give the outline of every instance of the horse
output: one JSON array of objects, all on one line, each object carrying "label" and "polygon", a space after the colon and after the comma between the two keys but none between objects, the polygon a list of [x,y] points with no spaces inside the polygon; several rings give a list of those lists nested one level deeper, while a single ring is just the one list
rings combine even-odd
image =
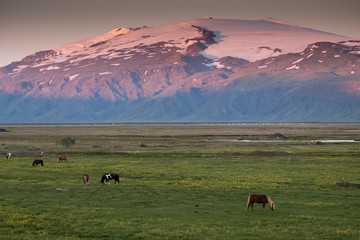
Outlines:
[{"label": "horse", "polygon": [[43,160],[34,160],[32,165],[33,167],[39,165],[37,164],[41,164],[42,167],[43,165]]},{"label": "horse", "polygon": [[41,160],[44,154],[44,152],[41,152],[40,155]]},{"label": "horse", "polygon": [[82,179],[83,177],[84,184],[87,185],[89,184],[89,178],[88,174],[83,174]]},{"label": "horse", "polygon": [[253,207],[254,203],[262,203],[262,210],[266,209],[265,208],[266,203],[269,203],[269,206],[272,211],[276,210],[275,209],[275,205],[271,198],[267,195],[258,195],[254,194],[250,196],[249,195],[246,210],[248,210],[251,205],[251,207],[253,211]]},{"label": "horse", "polygon": [[60,161],[65,161],[66,162],[67,161],[67,157],[65,155],[63,156],[59,156],[58,161],[57,159],[57,163],[60,163]]},{"label": "horse", "polygon": [[113,174],[114,173],[110,174],[105,174],[102,176],[101,183],[104,183],[105,180],[108,184],[109,182],[109,180],[115,180],[115,184],[117,182],[119,185],[119,175],[117,174]]},{"label": "horse", "polygon": [[11,159],[12,155],[11,153],[7,153],[6,155],[6,159]]}]

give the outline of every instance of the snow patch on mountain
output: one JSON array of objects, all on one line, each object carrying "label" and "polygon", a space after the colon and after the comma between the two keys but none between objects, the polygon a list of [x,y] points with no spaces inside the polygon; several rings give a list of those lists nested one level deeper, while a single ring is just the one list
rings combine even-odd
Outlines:
[{"label": "snow patch on mountain", "polygon": [[301,58],[293,62],[291,63],[294,64],[301,62],[301,61],[305,59],[303,58]]},{"label": "snow patch on mountain", "polygon": [[299,27],[295,25],[276,20],[265,19],[261,20],[237,20],[215,19],[196,19],[189,22],[191,22],[212,31],[216,34],[218,43],[210,45],[203,51],[205,57],[212,56],[215,58],[221,58],[227,56],[235,57],[245,59],[251,62],[278,55],[291,52],[299,52],[306,48],[308,44],[312,42],[327,41],[335,42],[347,39],[345,37]]},{"label": "snow patch on mountain", "polygon": [[274,23],[279,24],[285,25],[293,27],[299,27],[296,24],[284,21],[270,17],[266,17],[268,18],[261,19],[265,21]]},{"label": "snow patch on mountain", "polygon": [[18,67],[13,70],[13,71],[17,72],[22,70],[30,66],[28,65],[18,65],[20,66],[16,66]]},{"label": "snow patch on mountain", "polygon": [[79,74],[75,74],[73,75],[72,75],[68,77],[69,79],[69,81],[71,81],[75,78],[79,76]]},{"label": "snow patch on mountain", "polygon": [[296,70],[300,68],[299,66],[295,65],[292,66],[285,69],[288,70]]},{"label": "snow patch on mountain", "polygon": [[315,53],[310,53],[310,54],[306,56],[306,60],[307,59],[313,56],[314,54]]},{"label": "snow patch on mountain", "polygon": [[109,75],[113,73],[111,72],[103,72],[99,73],[99,75]]},{"label": "snow patch on mountain", "polygon": [[118,29],[114,29],[111,31],[97,36],[82,40],[71,43],[66,44],[55,47],[52,49],[62,54],[68,54],[83,50],[84,48],[91,47],[95,47],[105,43],[110,39],[115,38],[113,37],[118,36],[126,34],[130,32],[132,30],[129,28],[116,28]]},{"label": "snow patch on mountain", "polygon": [[54,66],[52,65],[46,68],[42,68],[38,70],[41,72],[41,71],[50,70],[56,70],[60,68],[59,66]]}]

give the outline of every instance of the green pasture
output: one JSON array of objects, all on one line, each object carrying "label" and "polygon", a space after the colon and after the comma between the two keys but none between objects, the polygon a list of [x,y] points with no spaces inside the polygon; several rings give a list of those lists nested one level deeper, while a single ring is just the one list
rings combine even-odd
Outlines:
[{"label": "green pasture", "polygon": [[[360,239],[360,188],[341,188],[335,184],[341,182],[360,183],[360,143],[316,143],[276,141],[254,142],[217,142],[222,139],[232,139],[269,140],[268,136],[278,132],[293,140],[346,139],[359,140],[360,124],[318,124],[301,125],[2,125],[9,132],[0,132],[0,153],[12,152],[13,156],[10,160],[0,155],[0,239],[260,239]],[[245,211],[247,197],[254,193],[270,195],[276,205],[276,211],[271,211],[267,205],[263,212],[260,204],[254,205],[254,211]],[[120,177],[120,184],[101,184],[100,179],[104,173],[117,173]],[[72,148],[64,148],[59,141],[68,135],[77,141]],[[32,162],[44,150],[44,166],[33,167]],[[81,179],[84,172],[90,176],[90,184],[86,187]],[[65,153],[68,157],[67,163],[57,163],[56,158]],[[267,156],[267,153],[275,151],[281,154]],[[263,154],[249,156],[256,151]]]}]

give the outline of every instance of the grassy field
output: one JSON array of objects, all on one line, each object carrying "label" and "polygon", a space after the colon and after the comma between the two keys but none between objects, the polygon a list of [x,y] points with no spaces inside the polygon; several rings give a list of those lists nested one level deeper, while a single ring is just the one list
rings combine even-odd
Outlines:
[{"label": "grassy field", "polygon": [[[260,239],[360,239],[360,188],[341,188],[335,183],[342,182],[360,183],[360,143],[332,143],[308,142],[304,140],[360,140],[360,124],[238,125],[138,125],[0,125],[9,132],[0,132],[0,153],[13,152],[12,160],[6,160],[5,155],[0,156],[0,239]],[[276,211],[271,211],[268,206],[262,212],[260,203],[254,206],[254,211],[245,211],[247,197],[254,193],[270,195],[276,205]],[[120,184],[101,184],[100,179],[104,173],[117,173],[120,177]],[[64,148],[60,143],[61,139],[69,136],[77,141],[72,148]],[[32,161],[44,150],[44,166],[32,167]],[[292,141],[273,141],[267,137],[279,132]],[[56,163],[57,157],[62,154],[68,155],[68,163]],[[81,180],[84,172],[90,175],[90,184],[86,187]],[[264,140],[261,142],[241,142],[219,141],[224,140]]]}]

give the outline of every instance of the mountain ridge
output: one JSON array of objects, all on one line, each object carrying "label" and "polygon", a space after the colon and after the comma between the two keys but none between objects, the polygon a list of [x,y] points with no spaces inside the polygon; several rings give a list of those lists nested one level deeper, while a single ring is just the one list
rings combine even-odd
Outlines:
[{"label": "mountain ridge", "polygon": [[[275,19],[249,20],[237,20],[202,18],[155,27],[127,28],[118,28],[101,35],[41,51],[25,57],[21,60],[0,68],[0,97],[5,115],[0,118],[0,122],[73,122],[186,121],[325,121],[359,121],[359,110],[353,105],[360,102],[360,41],[332,34],[304,28]],[[332,106],[326,105],[326,101],[332,102]],[[322,93],[325,88],[329,94]],[[310,104],[314,107],[302,107]]]}]

